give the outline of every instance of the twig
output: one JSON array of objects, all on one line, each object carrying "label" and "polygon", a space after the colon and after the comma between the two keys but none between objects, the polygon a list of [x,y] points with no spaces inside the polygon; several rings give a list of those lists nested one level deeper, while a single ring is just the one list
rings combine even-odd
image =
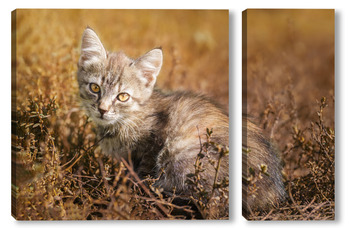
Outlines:
[{"label": "twig", "polygon": [[184,210],[186,212],[193,213],[194,211],[190,209],[186,208],[186,206],[179,206],[169,202],[159,200],[155,198],[150,198],[142,196],[135,195],[137,196],[134,197],[138,198],[143,199],[147,201],[157,202],[161,204],[169,206],[175,208]]},{"label": "twig", "polygon": [[295,207],[298,211],[300,214],[301,215],[304,217],[303,213],[304,214],[299,208],[299,205],[297,205],[291,193],[291,184],[290,183],[292,182],[289,182],[288,185],[288,189],[290,198],[292,201]]},{"label": "twig", "polygon": [[266,220],[272,213],[274,211],[272,208],[269,213],[263,218],[260,220],[262,221]]},{"label": "twig", "polygon": [[300,211],[302,211],[305,212],[313,203],[316,199],[316,197],[314,197],[312,201],[304,208]]},{"label": "twig", "polygon": [[[105,137],[104,135],[103,137],[100,138],[102,139],[100,139],[95,143],[91,146],[86,149],[82,148],[82,149],[85,153],[91,149],[95,149],[98,145]],[[70,169],[81,159],[84,154],[83,152],[70,166],[64,169],[64,171],[66,171]],[[61,167],[65,166],[67,163],[62,166]],[[70,162],[69,160],[68,164]]]},{"label": "twig", "polygon": [[[121,159],[123,163],[127,168],[130,173],[137,181],[141,187],[146,193],[147,195],[156,201],[155,197],[151,194],[150,190],[143,184],[141,180],[131,167],[125,160],[126,159],[122,158]],[[156,202],[156,204],[162,211],[166,216],[169,216],[168,212],[160,203]],[[159,216],[165,217],[158,211],[159,210],[155,208],[155,210]]]},{"label": "twig", "polygon": [[315,211],[316,213],[316,211],[327,203],[329,202],[325,202],[320,204],[311,211],[305,219],[304,217],[304,220],[308,220]]}]

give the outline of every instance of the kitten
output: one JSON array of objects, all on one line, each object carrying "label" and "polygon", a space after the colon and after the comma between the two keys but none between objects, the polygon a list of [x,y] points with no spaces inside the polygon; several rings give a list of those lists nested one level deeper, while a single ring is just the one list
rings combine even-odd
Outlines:
[{"label": "kitten", "polygon": [[[194,173],[194,166],[196,158],[201,148],[201,142],[206,142],[207,128],[213,130],[211,141],[229,147],[229,119],[227,114],[216,104],[204,96],[185,92],[165,93],[155,88],[156,79],[161,69],[163,58],[162,49],[156,48],[136,59],[131,59],[122,52],[110,53],[106,51],[96,33],[88,27],[83,33],[80,58],[78,64],[78,80],[81,100],[88,116],[92,118],[97,127],[98,136],[102,138],[100,145],[103,153],[127,160],[130,152],[134,169],[140,177],[148,175],[159,178],[156,185],[171,193],[175,187],[177,193],[184,194],[189,193],[189,188],[185,182],[188,173]],[[204,157],[203,162],[204,169],[202,184],[207,190],[212,186],[215,174],[215,168]],[[218,175],[218,181],[229,177],[229,159],[226,155],[222,160]],[[209,152],[210,156],[214,158],[219,156],[217,151],[210,147]]]},{"label": "kitten", "polygon": [[[167,192],[172,192],[174,187],[179,194],[189,194],[190,189],[185,183],[187,174],[194,173],[196,157],[200,151],[202,142],[206,142],[207,129],[213,129],[211,141],[229,147],[229,119],[227,113],[216,104],[204,96],[186,92],[165,93],[155,87],[156,79],[161,69],[163,58],[162,50],[158,48],[152,50],[137,59],[131,59],[122,52],[110,53],[106,51],[96,33],[88,27],[83,33],[80,58],[78,64],[78,79],[80,95],[85,110],[97,126],[98,137],[102,139],[100,144],[102,152],[120,159],[128,160],[130,153],[134,169],[140,177],[148,175],[159,178],[156,184]],[[283,196],[283,185],[280,170],[279,160],[269,142],[256,126],[247,122],[243,137],[249,137],[245,147],[254,146],[245,159],[243,168],[251,167],[255,168],[263,163],[267,165],[272,176],[261,180],[257,182],[259,189],[257,197],[248,196],[248,183],[243,180],[243,196],[247,197],[243,204],[243,210],[248,211],[252,208],[262,208]],[[202,185],[209,190],[213,184],[215,173],[215,169],[206,156],[202,161],[205,170],[202,174]],[[218,181],[229,178],[229,156],[224,156],[218,174]],[[209,155],[214,158],[219,156],[214,147],[209,147]],[[248,177],[248,171],[244,170],[244,178]]]},{"label": "kitten", "polygon": [[281,173],[282,168],[280,159],[277,150],[267,137],[265,137],[261,129],[254,124],[246,117],[248,115],[243,115],[242,124],[243,129],[242,134],[243,147],[242,166],[242,205],[243,215],[246,216],[250,214],[254,210],[269,209],[272,205],[276,205],[284,200],[286,196]]}]

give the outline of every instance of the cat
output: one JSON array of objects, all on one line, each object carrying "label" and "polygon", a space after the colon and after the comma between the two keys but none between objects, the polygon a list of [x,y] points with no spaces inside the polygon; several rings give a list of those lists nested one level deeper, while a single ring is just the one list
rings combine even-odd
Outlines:
[{"label": "cat", "polygon": [[[191,189],[186,183],[187,175],[195,172],[195,162],[198,154],[207,138],[207,130],[212,129],[211,141],[229,148],[229,118],[227,113],[215,102],[205,96],[183,91],[166,93],[155,87],[156,80],[162,67],[163,55],[161,48],[156,48],[136,59],[131,59],[122,52],[107,52],[95,32],[89,26],[83,33],[77,76],[79,87],[79,92],[83,107],[96,126],[102,152],[118,159],[132,160],[133,167],[140,177],[150,176],[159,177],[155,185],[170,193],[174,190],[179,194],[191,194]],[[264,163],[269,168],[268,173],[274,176],[264,178],[257,182],[259,188],[257,196],[248,196],[248,182],[243,180],[243,197],[247,197],[243,204],[243,211],[249,211],[253,208],[264,208],[269,204],[283,197],[283,185],[280,170],[279,159],[275,153],[273,148],[257,127],[249,122],[247,122],[243,137],[249,138],[244,147],[253,147],[244,160],[243,168],[255,168]],[[201,185],[209,191],[212,187],[216,171],[206,156],[202,162],[205,170],[202,174]],[[229,156],[223,156],[217,178],[218,182],[229,179]],[[218,158],[219,154],[216,147],[212,146],[207,151],[212,158]],[[244,178],[248,178],[248,171],[244,170]]]},{"label": "cat", "polygon": [[282,175],[282,166],[280,157],[275,145],[264,135],[263,131],[249,119],[245,113],[242,119],[242,141],[243,145],[242,158],[242,210],[243,216],[248,217],[251,212],[270,209],[274,205],[276,206],[285,200],[286,196]]},{"label": "cat", "polygon": [[[103,153],[127,161],[130,155],[133,167],[140,177],[148,176],[159,177],[154,185],[169,193],[174,190],[179,194],[190,194],[190,189],[186,181],[187,175],[195,171],[194,165],[202,144],[206,141],[207,129],[212,129],[211,141],[224,146],[229,147],[229,118],[227,113],[217,104],[205,96],[183,91],[166,93],[154,87],[162,66],[163,58],[162,48],[153,49],[136,59],[131,59],[122,52],[107,52],[95,32],[89,26],[83,33],[77,76],[82,104],[88,115],[95,123],[98,136],[101,140],[100,146]],[[212,187],[215,176],[215,168],[206,157],[202,160],[205,171],[202,175],[201,183],[207,190]],[[221,165],[217,177],[218,182],[224,179],[229,180],[229,155],[222,158]],[[219,153],[210,145],[208,153],[212,158],[219,158]]]}]

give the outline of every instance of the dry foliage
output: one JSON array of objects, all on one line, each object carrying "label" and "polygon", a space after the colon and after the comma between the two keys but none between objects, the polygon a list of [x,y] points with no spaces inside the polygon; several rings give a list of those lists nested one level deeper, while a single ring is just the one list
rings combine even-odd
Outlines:
[{"label": "dry foliage", "polygon": [[[247,218],[251,220],[325,220],[334,219],[335,213],[335,175],[335,143],[334,120],[334,12],[330,10],[250,10],[247,16],[247,75],[243,90],[247,113],[255,118],[255,122],[264,129],[280,150],[284,166],[283,174],[288,197],[286,201],[266,211],[255,211]],[[264,166],[258,178],[264,178]]]},{"label": "dry foliage", "polygon": [[[223,11],[90,10],[18,10],[13,16],[14,31],[12,31],[14,48],[12,85],[13,89],[12,130],[12,183],[13,215],[20,220],[151,219],[228,219],[228,210],[225,214],[212,208],[221,208],[228,202],[228,183],[213,183],[212,192],[205,192],[198,182],[204,169],[199,161],[206,155],[205,151],[208,144],[216,147],[225,157],[229,149],[211,142],[208,130],[208,141],[203,143],[203,147],[198,156],[198,163],[194,164],[196,171],[188,177],[189,183],[196,192],[191,196],[178,196],[173,193],[166,193],[152,186],[156,179],[148,178],[141,181],[128,161],[117,161],[102,155],[99,148],[93,125],[81,109],[78,97],[78,86],[76,80],[77,62],[79,57],[81,35],[87,24],[95,29],[108,50],[123,50],[132,57],[138,57],[156,46],[162,46],[165,58],[163,68],[158,79],[158,87],[166,89],[187,89],[208,94],[220,103],[228,107],[228,13]],[[211,163],[219,169],[220,160]]]}]

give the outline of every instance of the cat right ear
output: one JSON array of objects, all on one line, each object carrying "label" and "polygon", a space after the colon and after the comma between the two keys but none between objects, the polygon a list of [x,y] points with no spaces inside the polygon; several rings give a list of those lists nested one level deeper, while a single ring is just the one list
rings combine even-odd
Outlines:
[{"label": "cat right ear", "polygon": [[135,61],[135,65],[141,70],[143,77],[143,79],[146,83],[146,87],[153,87],[154,84],[162,66],[163,58],[162,49],[160,48],[155,48],[139,58]]},{"label": "cat right ear", "polygon": [[80,58],[79,61],[79,66],[86,67],[93,64],[97,64],[102,62],[107,58],[107,54],[100,40],[97,35],[92,29],[88,27],[85,30],[82,37],[81,52]]}]

